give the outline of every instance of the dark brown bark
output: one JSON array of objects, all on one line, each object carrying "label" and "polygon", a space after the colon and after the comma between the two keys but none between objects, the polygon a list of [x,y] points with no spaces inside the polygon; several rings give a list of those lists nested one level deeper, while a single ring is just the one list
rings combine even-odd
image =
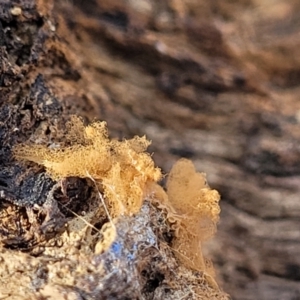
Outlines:
[{"label": "dark brown bark", "polygon": [[[50,144],[63,139],[55,128],[64,129],[65,122],[73,112],[89,120],[98,119],[106,120],[113,136],[120,138],[146,134],[153,142],[151,147],[157,164],[167,172],[178,157],[188,157],[194,161],[198,170],[208,174],[208,182],[222,194],[222,214],[217,236],[206,248],[214,263],[222,286],[235,299],[296,299],[300,297],[299,222],[300,204],[298,197],[300,177],[299,124],[299,84],[300,74],[298,25],[300,2],[296,0],[271,2],[262,1],[261,6],[256,6],[254,1],[196,1],[111,1],[57,1],[54,5],[41,1],[22,1],[13,5],[11,1],[0,1],[1,79],[1,108],[0,115],[1,163],[0,178],[2,203],[13,203],[25,206],[36,201],[54,185],[33,163],[26,170],[11,159],[11,145],[30,139]],[[20,236],[21,241],[9,240],[12,244],[27,246],[38,238],[31,234]]]}]

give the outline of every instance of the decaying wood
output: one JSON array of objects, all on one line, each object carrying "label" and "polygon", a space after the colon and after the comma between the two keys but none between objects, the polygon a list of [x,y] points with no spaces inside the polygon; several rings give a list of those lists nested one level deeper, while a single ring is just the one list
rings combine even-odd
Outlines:
[{"label": "decaying wood", "polygon": [[[74,113],[90,120],[95,118],[105,120],[113,136],[122,138],[146,134],[151,140],[155,161],[167,172],[177,158],[183,156],[193,159],[199,171],[206,172],[211,186],[218,189],[222,196],[222,213],[217,238],[207,246],[208,255],[212,258],[222,287],[236,299],[296,299],[300,296],[299,223],[300,204],[298,197],[300,179],[299,83],[300,76],[299,43],[299,1],[237,1],[165,1],[130,0],[126,1],[36,1],[20,1],[16,4],[4,0],[0,2],[0,82],[1,86],[0,133],[1,144],[0,161],[1,208],[3,212],[12,203],[25,206],[36,201],[42,206],[43,195],[53,187],[53,183],[34,164],[21,167],[13,162],[10,153],[13,144],[29,140],[50,144],[64,139],[58,128],[63,128],[70,115]],[[30,246],[42,237],[30,231],[21,232],[18,226],[9,230],[18,239],[12,240],[10,234],[7,239],[14,246]],[[27,211],[16,207],[23,216]],[[56,192],[63,199],[62,192],[59,188]]]}]

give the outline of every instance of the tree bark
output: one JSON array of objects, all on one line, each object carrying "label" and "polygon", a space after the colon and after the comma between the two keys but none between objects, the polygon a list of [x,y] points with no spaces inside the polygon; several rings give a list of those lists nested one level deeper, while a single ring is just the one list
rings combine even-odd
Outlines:
[{"label": "tree bark", "polygon": [[[298,21],[300,4],[298,0],[286,1],[262,1],[259,7],[254,1],[178,1],[147,1],[141,0],[119,1],[22,1],[15,2],[0,0],[0,11],[0,72],[1,99],[0,118],[1,159],[0,182],[1,209],[6,209],[12,202],[22,214],[25,206],[36,204],[42,205],[47,192],[55,185],[35,164],[23,167],[11,158],[11,148],[14,144],[30,140],[51,144],[64,140],[58,129],[64,130],[66,122],[73,113],[88,120],[99,119],[107,121],[111,136],[123,138],[146,134],[152,141],[151,151],[156,162],[166,173],[180,156],[193,159],[198,170],[207,173],[208,183],[222,194],[222,214],[217,236],[205,249],[214,263],[221,286],[236,299],[296,299],[300,296],[299,222],[300,204],[298,197],[300,177],[299,85],[300,74]],[[30,247],[39,240],[30,228],[29,237],[19,233],[17,224],[7,239],[10,248]],[[88,194],[77,181],[75,186],[84,199]],[[57,211],[52,211],[57,220],[62,220]]]}]

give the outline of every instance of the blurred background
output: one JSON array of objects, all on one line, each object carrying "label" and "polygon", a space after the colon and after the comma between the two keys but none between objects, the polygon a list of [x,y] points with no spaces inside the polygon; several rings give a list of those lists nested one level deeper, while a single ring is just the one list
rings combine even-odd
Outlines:
[{"label": "blurred background", "polygon": [[[74,95],[71,86],[65,88],[71,106],[77,105],[75,97],[85,97],[84,105],[78,104],[77,110],[86,118],[107,120],[111,135],[121,138],[145,134],[152,142],[151,151],[156,162],[167,173],[178,157],[187,157],[194,162],[198,171],[206,172],[210,186],[220,191],[222,213],[216,237],[205,246],[206,254],[214,263],[219,284],[235,299],[300,299],[300,128],[300,0],[141,0],[75,0],[71,1],[56,1],[55,10],[64,16],[58,28],[60,37],[70,29],[75,35],[64,35],[71,52],[80,53],[77,63],[82,70],[76,89],[81,88],[82,94]],[[53,85],[59,87],[59,75]]]}]

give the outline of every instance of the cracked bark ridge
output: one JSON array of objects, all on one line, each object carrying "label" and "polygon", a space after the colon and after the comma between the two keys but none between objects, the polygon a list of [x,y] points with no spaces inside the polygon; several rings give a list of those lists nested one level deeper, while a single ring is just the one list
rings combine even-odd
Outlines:
[{"label": "cracked bark ridge", "polygon": [[[5,208],[13,202],[20,208],[29,194],[20,195],[20,185],[10,186],[14,180],[23,174],[24,186],[30,186],[31,171],[38,178],[42,172],[36,165],[21,166],[12,160],[10,153],[12,145],[29,139],[55,146],[56,141],[63,141],[62,131],[70,113],[75,113],[91,120],[95,118],[106,120],[114,137],[130,137],[135,134],[146,135],[153,141],[151,150],[158,165],[168,171],[175,160],[181,155],[193,159],[198,170],[207,173],[211,186],[218,189],[223,197],[221,222],[218,236],[208,249],[214,261],[225,290],[230,291],[234,299],[272,299],[276,298],[295,299],[299,297],[299,213],[299,119],[299,40],[298,35],[299,1],[264,1],[260,7],[253,0],[245,1],[158,1],[76,1],[70,2],[32,1],[13,2],[1,0],[0,5],[0,84],[0,120],[1,204]],[[44,197],[37,197],[39,204],[46,200],[46,192]],[[46,190],[50,191],[52,184],[49,180]],[[32,93],[35,82],[39,85]]]},{"label": "cracked bark ridge", "polygon": [[[178,264],[170,247],[172,233],[166,223],[166,216],[159,220],[163,214],[160,210],[147,203],[136,217],[123,217],[117,222],[114,242],[110,247],[109,240],[110,231],[104,225],[108,220],[91,182],[77,178],[66,178],[56,184],[47,176],[42,168],[34,164],[16,162],[12,155],[12,148],[16,143],[25,142],[48,145],[50,147],[57,147],[57,143],[64,143],[65,122],[75,113],[91,120],[95,116],[104,118],[113,106],[105,102],[108,98],[105,91],[95,86],[98,95],[95,99],[95,90],[91,89],[91,94],[87,91],[88,84],[94,82],[80,54],[81,45],[77,44],[75,35],[70,35],[68,26],[73,26],[57,9],[53,11],[53,2],[46,1],[21,0],[17,2],[0,0],[0,59],[1,63],[0,68],[0,132],[1,142],[0,159],[1,163],[0,178],[0,262],[0,296],[12,299],[43,299],[47,298],[86,299],[164,299],[184,298],[195,299],[200,295],[207,297],[212,294],[218,299],[228,299],[227,295],[209,282],[205,273],[191,271]],[[114,22],[114,16],[105,13],[104,19],[109,22]],[[156,235],[162,228],[169,241]],[[116,136],[124,131],[118,132],[115,127],[114,132]]]}]

